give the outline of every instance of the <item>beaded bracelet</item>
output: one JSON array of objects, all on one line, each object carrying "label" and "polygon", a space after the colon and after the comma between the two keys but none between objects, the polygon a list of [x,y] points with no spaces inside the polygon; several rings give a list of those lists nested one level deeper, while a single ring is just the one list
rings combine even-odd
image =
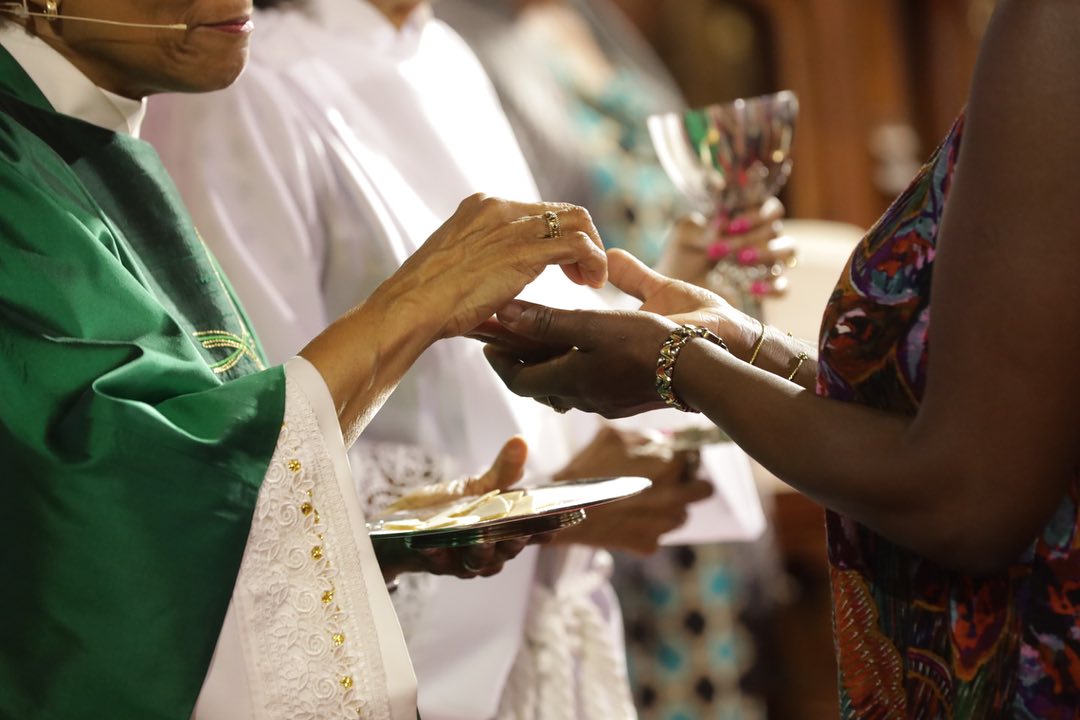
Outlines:
[{"label": "beaded bracelet", "polygon": [[672,375],[675,363],[683,347],[691,340],[695,338],[702,338],[717,345],[723,349],[728,350],[727,345],[720,337],[705,328],[689,324],[684,324],[672,332],[668,339],[661,347],[656,370],[656,389],[661,399],[667,404],[684,412],[698,412],[687,405],[674,393]]}]

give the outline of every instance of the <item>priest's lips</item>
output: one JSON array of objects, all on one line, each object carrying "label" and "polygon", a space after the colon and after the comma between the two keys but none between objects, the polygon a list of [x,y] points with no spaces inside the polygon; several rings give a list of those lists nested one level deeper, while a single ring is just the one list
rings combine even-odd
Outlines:
[{"label": "priest's lips", "polygon": [[236,34],[247,34],[252,32],[254,28],[254,24],[251,16],[245,16],[214,23],[204,23],[199,26],[222,32]]}]

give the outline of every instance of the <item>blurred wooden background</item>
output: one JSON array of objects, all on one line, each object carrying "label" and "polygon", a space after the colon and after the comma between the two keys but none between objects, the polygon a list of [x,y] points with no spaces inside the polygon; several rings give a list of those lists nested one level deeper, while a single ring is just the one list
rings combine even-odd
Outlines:
[{"label": "blurred wooden background", "polygon": [[869,227],[947,131],[963,105],[980,38],[995,0],[618,0],[658,51],[694,106],[785,89],[796,90],[802,103],[795,152],[796,167],[787,198],[792,216],[837,220]]}]

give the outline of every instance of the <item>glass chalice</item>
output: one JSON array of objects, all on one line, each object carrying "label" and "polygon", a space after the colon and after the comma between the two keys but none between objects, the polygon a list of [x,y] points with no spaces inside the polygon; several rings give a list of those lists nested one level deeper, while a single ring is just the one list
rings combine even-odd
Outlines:
[{"label": "glass chalice", "polygon": [[[789,177],[792,165],[790,154],[799,102],[792,91],[783,91],[772,95],[741,99],[696,110],[655,115],[648,118],[648,128],[660,162],[676,186],[698,210],[707,215],[731,218],[746,210],[758,207],[768,198],[777,194]],[[710,289],[734,301],[741,301],[743,309],[760,317],[762,298],[775,278],[782,274],[784,268],[756,263],[743,258],[726,257],[717,262],[707,278]]]}]

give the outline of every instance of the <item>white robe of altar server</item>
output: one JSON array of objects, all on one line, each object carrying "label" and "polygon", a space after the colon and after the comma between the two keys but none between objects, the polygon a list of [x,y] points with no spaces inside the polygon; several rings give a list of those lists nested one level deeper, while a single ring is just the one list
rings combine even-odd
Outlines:
[{"label": "white robe of altar server", "polygon": [[[257,13],[251,64],[234,88],[206,96],[170,97],[152,107],[145,134],[157,145],[207,241],[226,270],[272,360],[290,356],[333,319],[366,297],[413,253],[467,195],[478,192],[519,200],[538,200],[536,187],[485,73],[463,41],[422,5],[399,31],[364,0],[313,0],[294,9]],[[405,632],[419,685],[419,707],[424,720],[452,720],[582,718],[613,720],[635,716],[627,683],[619,608],[609,584],[610,556],[581,547],[534,549],[528,549],[495,577],[467,581],[440,577],[424,590]],[[537,403],[510,394],[487,365],[478,342],[454,338],[437,344],[422,357],[368,428],[352,457],[361,493],[369,475],[387,472],[371,442],[406,443],[455,460],[462,474],[484,471],[510,434],[523,434],[531,447],[528,472],[538,476],[556,471],[596,433],[596,420],[575,412],[563,418]],[[571,284],[557,268],[548,270],[522,296],[562,307],[597,306],[595,293]]]},{"label": "white robe of altar server", "polygon": [[[319,372],[306,359],[282,356],[285,363],[286,395],[282,430],[259,493],[252,524],[229,609],[194,716],[195,720],[296,720],[300,718],[359,717],[368,720],[416,720],[416,683],[400,628],[366,529],[364,515],[355,491],[333,400]],[[23,67],[56,111],[109,130],[138,137],[147,104],[101,90],[51,46],[17,28],[0,29],[0,43]],[[318,529],[297,510],[304,501],[316,504],[321,518]],[[320,601],[329,587],[333,589],[333,607]],[[281,562],[286,557],[306,557],[304,562]],[[318,545],[320,558],[312,558],[311,547]]]}]

